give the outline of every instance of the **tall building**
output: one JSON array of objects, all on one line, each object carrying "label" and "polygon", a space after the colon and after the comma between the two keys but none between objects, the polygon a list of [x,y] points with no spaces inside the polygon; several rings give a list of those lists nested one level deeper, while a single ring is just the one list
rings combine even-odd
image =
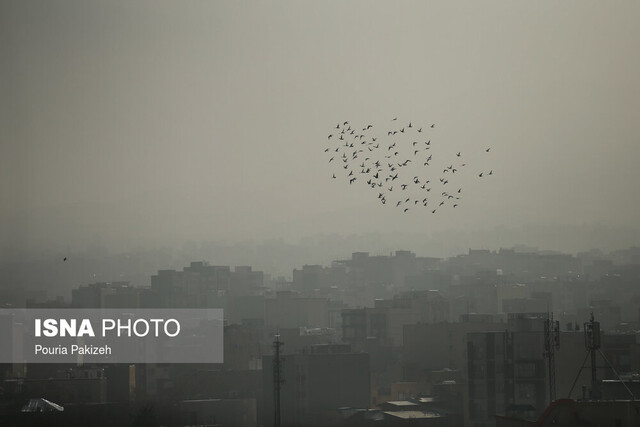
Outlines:
[{"label": "tall building", "polygon": [[[365,353],[351,353],[348,345],[327,344],[312,346],[310,352],[305,354],[289,354],[281,358],[280,363],[281,380],[280,395],[281,425],[300,425],[313,426],[332,425],[336,423],[337,409],[343,407],[368,408],[370,391],[369,355]],[[264,426],[274,426],[274,356],[266,356],[263,360]]]},{"label": "tall building", "polygon": [[507,331],[495,332],[472,332],[467,335],[467,350],[470,417],[473,427],[486,427],[495,426],[495,414],[525,413],[525,418],[536,419],[549,402],[546,362],[544,355],[544,331],[539,327],[544,318],[540,316],[511,316]]},{"label": "tall building", "polygon": [[303,297],[292,291],[278,291],[275,298],[265,299],[265,324],[269,327],[276,328],[316,327],[325,328],[329,326],[329,313],[328,300],[324,298]]},{"label": "tall building", "polygon": [[376,339],[381,346],[388,347],[400,347],[403,343],[403,326],[418,323],[440,323],[449,321],[449,305],[447,300],[436,291],[412,291],[398,295],[392,299],[384,300],[376,300],[374,308],[347,309],[342,311],[342,320],[343,340],[349,343],[356,349],[361,350],[365,348],[367,339]]},{"label": "tall building", "polygon": [[184,267],[183,271],[169,270],[159,270],[157,274],[151,277],[151,292],[147,303],[148,307],[171,308],[220,308],[227,309],[232,298],[246,296],[260,296],[264,287],[264,272],[252,270],[249,266],[235,267],[233,272],[229,266],[214,266],[204,262],[191,262],[188,267]]},{"label": "tall building", "polygon": [[72,290],[72,299],[71,306],[74,308],[136,308],[140,307],[140,289],[132,286],[127,282],[100,282],[86,285]]}]

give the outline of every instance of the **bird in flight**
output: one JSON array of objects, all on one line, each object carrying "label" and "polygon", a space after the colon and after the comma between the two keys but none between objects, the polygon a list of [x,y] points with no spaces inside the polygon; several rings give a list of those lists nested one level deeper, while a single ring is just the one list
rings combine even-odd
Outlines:
[{"label": "bird in flight", "polygon": [[[344,178],[355,188],[366,188],[379,189],[390,195],[397,194],[389,184],[396,180],[405,198],[392,200],[376,190],[379,201],[383,204],[397,207],[407,212],[412,200],[415,207],[432,206],[430,210],[434,213],[442,207],[448,209],[458,207],[465,181],[474,175],[463,173],[466,163],[458,163],[462,156],[460,147],[451,147],[450,155],[443,153],[437,141],[419,139],[414,132],[420,133],[426,128],[435,128],[436,123],[426,123],[423,127],[412,121],[404,121],[405,126],[392,126],[396,129],[381,129],[375,124],[352,125],[347,121],[337,123],[334,131],[329,132],[323,148],[331,167],[339,170],[338,165],[343,165],[344,173],[332,173],[331,178],[339,181]],[[427,201],[425,197],[433,189],[427,186],[430,181],[436,182],[439,177],[442,186],[452,183],[455,196],[448,193],[437,199]],[[480,178],[493,175],[493,170],[476,172]],[[491,151],[491,147],[480,147],[487,153]],[[421,152],[429,150],[423,159]],[[394,117],[392,121],[400,121],[400,117]],[[445,203],[453,198],[454,204]],[[356,171],[361,179],[356,179]],[[426,168],[432,164],[434,168]],[[341,162],[333,161],[340,158]],[[360,152],[367,155],[360,156]],[[424,142],[424,146],[419,143]]]}]

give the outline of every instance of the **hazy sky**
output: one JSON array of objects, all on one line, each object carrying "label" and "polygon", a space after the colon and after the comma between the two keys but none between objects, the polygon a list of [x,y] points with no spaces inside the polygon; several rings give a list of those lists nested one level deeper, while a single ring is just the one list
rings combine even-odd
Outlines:
[{"label": "hazy sky", "polygon": [[[118,245],[223,236],[230,238],[297,237],[325,232],[414,231],[423,233],[533,224],[601,223],[636,227],[639,216],[640,150],[640,2],[634,1],[460,1],[249,1],[0,1],[0,238],[9,245],[28,243],[30,248],[77,245],[98,237]],[[439,144],[469,151],[492,146],[493,180],[468,192],[463,206],[442,216],[419,210],[406,213],[381,205],[369,188],[333,181],[322,149],[336,122],[387,124],[393,116],[416,123],[435,123]]]}]

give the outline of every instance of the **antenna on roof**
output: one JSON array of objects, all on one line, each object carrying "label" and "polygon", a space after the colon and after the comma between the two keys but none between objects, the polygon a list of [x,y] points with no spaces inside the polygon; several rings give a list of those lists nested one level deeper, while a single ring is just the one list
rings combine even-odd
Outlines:
[{"label": "antenna on roof", "polygon": [[600,386],[597,381],[596,350],[600,354],[603,360],[604,360],[627,391],[633,400],[635,400],[635,396],[620,377],[615,369],[600,349],[601,345],[600,322],[595,322],[593,313],[591,313],[590,320],[589,322],[585,322],[583,326],[585,341],[585,346],[587,350],[587,354],[570,390],[569,394],[569,398],[581,373],[584,368],[587,358],[591,357],[591,373],[592,381],[591,400],[597,400],[601,398]]}]

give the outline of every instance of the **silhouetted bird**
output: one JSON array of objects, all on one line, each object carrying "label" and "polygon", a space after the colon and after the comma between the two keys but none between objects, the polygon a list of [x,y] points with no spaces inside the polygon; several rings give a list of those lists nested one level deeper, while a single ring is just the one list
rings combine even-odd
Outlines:
[{"label": "silhouetted bird", "polygon": [[[329,158],[329,163],[338,158],[342,158],[342,165],[348,175],[341,175],[340,179],[346,177],[350,184],[355,184],[356,180],[355,170],[360,169],[358,173],[366,175],[361,181],[374,189],[379,186],[381,191],[387,192],[387,183],[397,180],[407,199],[398,203],[407,205],[402,208],[408,210],[409,202],[413,201],[416,207],[421,200],[424,206],[428,205],[436,208],[431,212],[436,213],[437,207],[432,205],[457,207],[459,203],[449,204],[445,201],[449,199],[461,199],[445,192],[438,202],[432,199],[431,203],[418,191],[430,192],[431,188],[427,187],[428,183],[436,177],[437,169],[433,170],[425,168],[432,164],[433,155],[429,154],[423,164],[424,168],[421,173],[417,164],[409,169],[411,150],[415,158],[422,149],[417,148],[419,141],[414,141],[407,129],[417,129],[420,133],[424,127],[415,127],[410,120],[404,128],[388,129],[387,141],[374,142],[381,139],[367,132],[375,125],[359,126],[363,131],[359,134],[354,133],[358,125],[351,126],[346,122],[336,124],[337,132],[330,131],[327,137],[329,141],[324,148],[324,152],[335,152],[335,157]],[[453,194],[461,195],[462,181],[465,177],[457,172],[466,164],[456,165],[452,164],[443,168],[440,181],[443,186],[450,182],[458,187]],[[430,153],[440,150],[438,144],[431,144],[432,140],[426,140],[424,150]],[[452,150],[450,156],[454,159],[461,158],[461,151]],[[480,178],[494,174],[492,170],[487,172],[476,172]],[[377,197],[384,205],[387,201],[382,192]],[[407,175],[406,170],[418,173],[411,180]],[[433,176],[424,176],[423,173],[432,170]],[[355,141],[360,141],[360,147],[354,149]],[[439,151],[436,156],[447,160]],[[387,147],[387,151],[380,150],[380,145]],[[332,173],[332,179],[337,179],[337,173]],[[484,150],[488,153],[491,148],[485,146]],[[426,126],[435,129],[435,123]],[[388,192],[392,191],[394,186],[388,186]],[[383,158],[394,159],[384,162]],[[396,116],[392,121],[399,120]],[[336,168],[339,163],[334,161]],[[447,171],[452,172],[447,177]],[[365,152],[363,145],[368,148]],[[336,142],[332,147],[332,140]],[[364,152],[365,156],[359,157]]]}]

